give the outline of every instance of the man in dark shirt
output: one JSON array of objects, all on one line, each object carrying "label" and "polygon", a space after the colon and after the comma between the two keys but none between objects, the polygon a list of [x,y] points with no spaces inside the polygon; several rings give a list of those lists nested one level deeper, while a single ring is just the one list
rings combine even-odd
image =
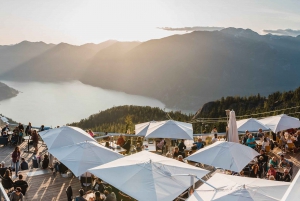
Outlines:
[{"label": "man in dark shirt", "polygon": [[6,166],[5,168],[5,163],[3,160],[0,165],[0,176],[2,176],[3,177],[5,173],[8,168]]},{"label": "man in dark shirt", "polygon": [[23,124],[19,123],[19,127],[18,125],[19,130],[23,130],[24,132],[24,128]]},{"label": "man in dark shirt", "polygon": [[[258,163],[260,170],[264,170],[266,173],[267,169],[267,165],[269,160],[268,161],[268,156],[266,155],[264,150],[262,150],[261,149],[260,154],[258,157],[257,155]],[[263,171],[260,171],[260,176],[259,174],[260,178],[261,178]]]},{"label": "man in dark shirt", "polygon": [[180,152],[185,152],[183,151],[187,148],[186,147],[184,143],[184,140],[182,139],[178,146]]},{"label": "man in dark shirt", "polygon": [[263,137],[264,136],[264,132],[263,134],[262,129],[259,129],[258,133],[257,134],[257,139],[255,140],[257,140]]},{"label": "man in dark shirt", "polygon": [[280,177],[280,181],[290,182],[291,180],[291,175],[289,173],[288,169],[284,169],[284,173],[281,173]]},{"label": "man in dark shirt", "polygon": [[173,157],[175,159],[177,159],[178,156],[183,154],[184,153],[180,152],[178,147],[176,147],[174,148]]},{"label": "man in dark shirt", "polygon": [[19,180],[15,181],[14,184],[14,188],[17,189],[15,188],[20,187],[21,189],[22,194],[25,195],[26,193],[27,187],[28,189],[28,184],[27,182],[23,180],[23,178],[22,174],[19,174],[18,176]]},{"label": "man in dark shirt", "polygon": [[21,161],[20,168],[22,170],[28,170],[28,164],[23,157],[22,159],[21,157]]}]

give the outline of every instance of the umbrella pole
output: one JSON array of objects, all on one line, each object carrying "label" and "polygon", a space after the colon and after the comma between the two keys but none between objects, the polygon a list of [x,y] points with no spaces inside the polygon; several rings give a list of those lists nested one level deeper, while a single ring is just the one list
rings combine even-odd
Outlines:
[{"label": "umbrella pole", "polygon": [[[174,176],[190,176],[194,178],[194,177],[198,179],[202,182],[213,188],[213,189],[217,191],[218,189],[204,180],[200,178],[195,175],[191,174],[174,174],[170,175],[173,177]],[[194,184],[193,182],[193,186],[194,188]]]},{"label": "umbrella pole", "polygon": [[194,181],[194,175],[193,177],[192,174],[190,178],[191,183],[190,187],[191,185],[189,192],[188,191],[189,197],[193,194],[195,186]]},{"label": "umbrella pole", "polygon": [[85,193],[87,190],[87,171],[85,175],[86,177],[85,178],[86,182],[85,187]]}]

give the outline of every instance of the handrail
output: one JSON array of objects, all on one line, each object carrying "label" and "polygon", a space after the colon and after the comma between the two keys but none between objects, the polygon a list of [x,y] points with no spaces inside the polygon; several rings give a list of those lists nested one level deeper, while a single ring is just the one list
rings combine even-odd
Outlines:
[{"label": "handrail", "polygon": [[4,198],[4,201],[10,201],[10,200],[6,192],[1,183],[0,184],[0,201],[2,201]]}]

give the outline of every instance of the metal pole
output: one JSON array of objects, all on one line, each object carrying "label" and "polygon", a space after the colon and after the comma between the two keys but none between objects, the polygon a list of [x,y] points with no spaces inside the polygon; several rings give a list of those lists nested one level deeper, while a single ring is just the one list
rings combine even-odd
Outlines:
[{"label": "metal pole", "polygon": [[200,178],[195,175],[191,174],[174,174],[170,176],[189,176],[194,177],[198,179],[204,183],[211,187],[215,190],[217,190],[217,188],[213,186],[204,180]]}]

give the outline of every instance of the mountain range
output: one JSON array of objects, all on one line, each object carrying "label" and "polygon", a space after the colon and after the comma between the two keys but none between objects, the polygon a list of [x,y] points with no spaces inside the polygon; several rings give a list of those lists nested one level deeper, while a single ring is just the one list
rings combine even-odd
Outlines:
[{"label": "mountain range", "polygon": [[165,103],[167,107],[192,110],[197,110],[206,102],[217,99],[223,96],[233,96],[237,95],[244,96],[256,94],[267,95],[275,91],[284,91],[296,89],[300,84],[299,76],[300,72],[300,36],[296,37],[270,35],[261,35],[249,29],[227,28],[218,31],[197,31],[181,35],[174,35],[169,37],[143,42],[128,42],[108,41],[98,44],[87,44],[80,46],[76,46],[64,43],[56,45],[51,44],[24,42],[11,46],[0,46],[0,79],[24,81],[55,81],[78,80],[84,83],[108,89],[155,98]]}]

